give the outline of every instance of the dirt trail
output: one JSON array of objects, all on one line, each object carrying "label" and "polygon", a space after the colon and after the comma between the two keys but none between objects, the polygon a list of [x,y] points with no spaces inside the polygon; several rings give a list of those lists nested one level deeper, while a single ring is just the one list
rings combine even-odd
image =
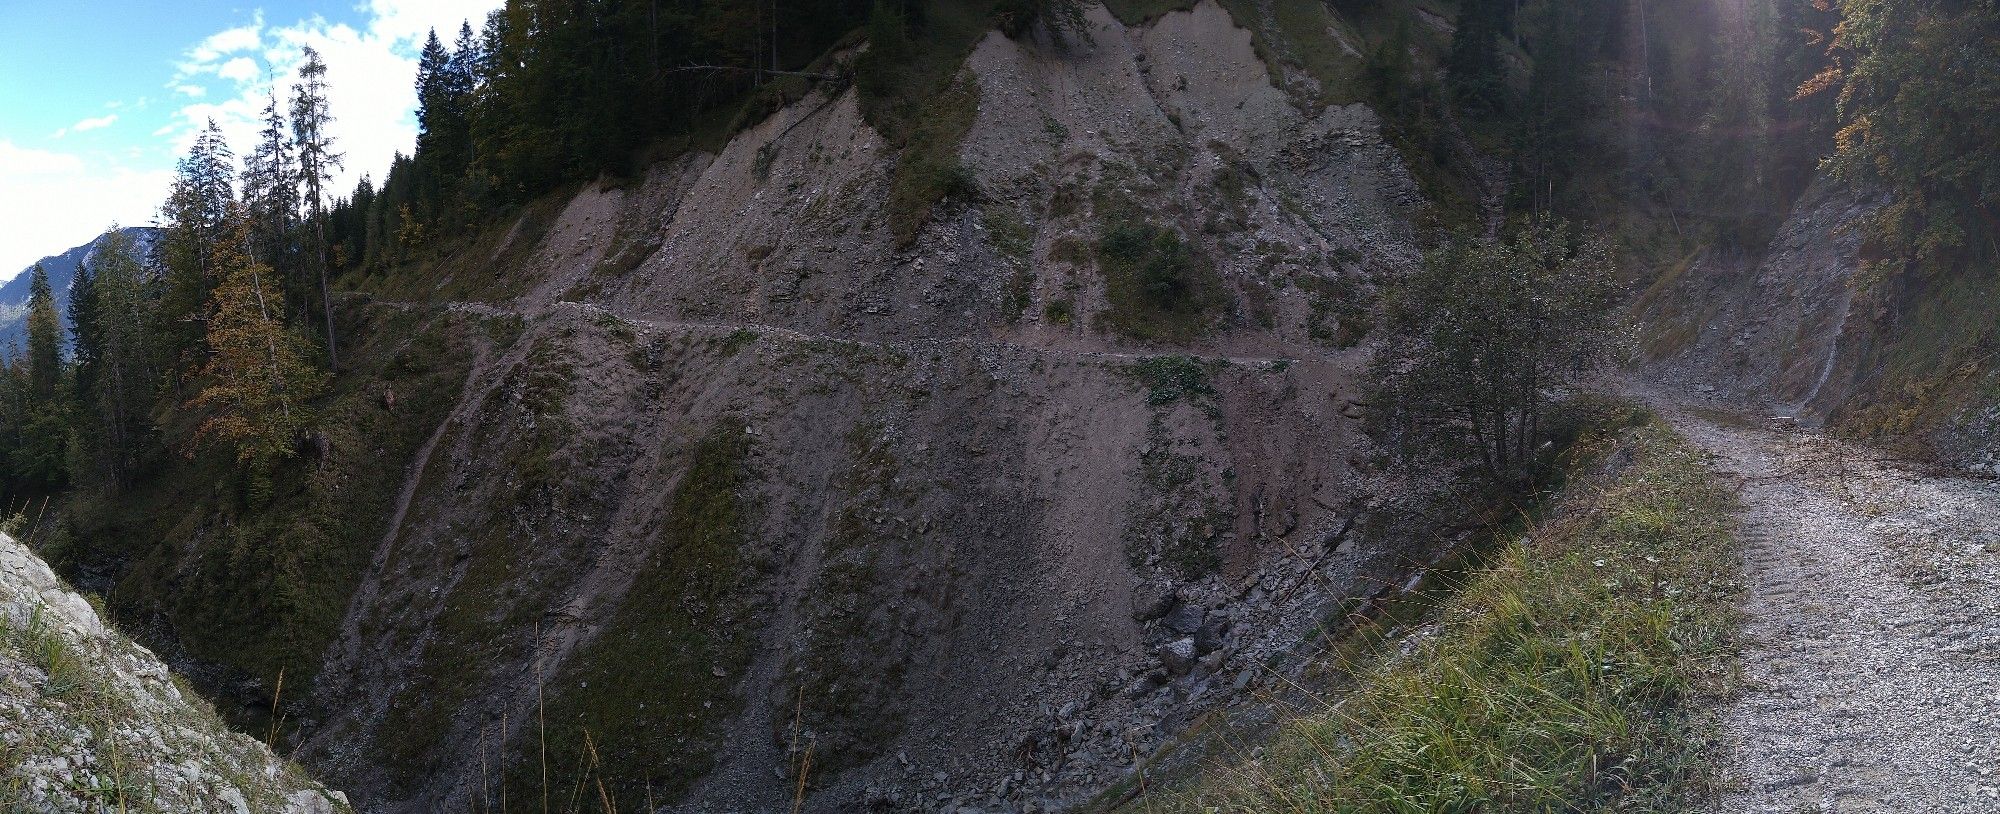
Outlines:
[{"label": "dirt trail", "polygon": [[964,347],[984,354],[1014,350],[1036,354],[1053,360],[1098,362],[1141,361],[1163,358],[1183,358],[1253,367],[1311,360],[1297,356],[1234,354],[1212,354],[1186,349],[1121,351],[1057,345],[1006,338],[979,338],[968,336],[883,340],[805,331],[752,321],[696,321],[660,319],[623,314],[597,305],[564,301],[540,310],[482,302],[428,303],[370,299],[368,305],[407,311],[445,310],[490,318],[515,317],[531,320],[555,308],[576,308],[636,326],[667,332],[706,335],[725,335],[738,331],[752,332],[767,338],[802,343],[823,343],[878,350],[906,352],[935,347]]},{"label": "dirt trail", "polygon": [[1718,414],[1681,414],[1672,420],[1693,441],[1716,456],[1718,469],[1741,478],[1746,591],[1745,692],[1726,710],[1720,734],[1733,789],[1719,805],[1720,812],[2000,812],[2000,486],[1992,482],[1918,474],[1866,450],[1807,433],[1779,431]]}]

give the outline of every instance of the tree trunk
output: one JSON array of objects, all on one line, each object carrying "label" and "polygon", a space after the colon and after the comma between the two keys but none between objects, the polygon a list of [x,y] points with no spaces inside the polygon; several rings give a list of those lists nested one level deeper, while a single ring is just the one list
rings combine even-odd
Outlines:
[{"label": "tree trunk", "polygon": [[329,263],[327,242],[325,237],[324,212],[316,214],[315,220],[319,259],[319,279],[322,297],[330,372],[338,372],[338,362],[335,327],[330,300],[330,289],[328,283],[328,269]]}]

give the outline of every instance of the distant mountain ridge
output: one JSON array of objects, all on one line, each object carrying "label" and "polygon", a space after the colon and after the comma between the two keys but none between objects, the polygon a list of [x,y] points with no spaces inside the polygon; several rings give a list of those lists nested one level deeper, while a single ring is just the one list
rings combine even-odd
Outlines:
[{"label": "distant mountain ridge", "polygon": [[[26,313],[34,264],[30,264],[16,276],[0,287],[0,358],[11,358],[17,348],[24,347],[26,342]],[[78,270],[89,261],[104,239],[103,234],[87,243],[38,261],[47,274],[67,331],[69,292]],[[125,227],[118,230],[131,238],[142,261],[149,267],[162,230],[154,227]]]}]

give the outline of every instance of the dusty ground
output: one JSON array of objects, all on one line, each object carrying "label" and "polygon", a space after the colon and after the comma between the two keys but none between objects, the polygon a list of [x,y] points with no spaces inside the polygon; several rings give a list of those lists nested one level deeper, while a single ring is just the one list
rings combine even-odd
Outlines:
[{"label": "dusty ground", "polygon": [[1865,450],[1802,432],[1775,430],[1715,413],[1677,418],[1677,428],[1718,458],[1718,468],[1742,479],[1748,649],[1743,660],[1748,689],[1725,714],[1721,740],[1730,755],[1725,766],[1739,788],[1720,801],[1720,812],[1790,813],[1811,811],[2000,812],[2000,564],[2000,488],[1994,482],[1922,475]]},{"label": "dusty ground", "polygon": [[[376,304],[443,311],[485,326],[458,403],[401,475],[404,487],[314,693],[329,715],[309,728],[302,755],[374,811],[490,806],[489,759],[525,765],[541,738],[525,722],[583,705],[614,785],[692,764],[683,811],[787,809],[807,774],[805,810],[1043,810],[1073,805],[1120,779],[1199,717],[1264,684],[1322,618],[1422,561],[1436,540],[1394,520],[1423,513],[1373,501],[1356,376],[1366,350],[1339,347],[1326,330],[1363,303],[1374,279],[1413,265],[1415,187],[1364,106],[1299,109],[1268,81],[1247,33],[1211,2],[1132,30],[1094,9],[1092,44],[1058,49],[990,34],[967,62],[981,101],[960,157],[983,191],[980,203],[943,212],[909,249],[897,250],[881,224],[894,157],[847,91],[812,97],[747,130],[719,153],[662,165],[626,191],[584,191],[533,241],[534,289],[513,302]],[[1229,302],[1199,336],[1148,344],[1103,328],[1107,287],[1092,258],[1104,203],[1134,207],[1211,263]],[[647,607],[658,563],[684,542],[667,530],[697,442],[728,426],[744,433],[742,554],[755,573],[722,608]],[[651,618],[666,643],[616,669],[595,646],[611,630]],[[621,707],[694,697],[668,741],[633,726]],[[614,701],[590,700],[669,668],[682,678]],[[1145,365],[1183,377],[1149,384]]]}]

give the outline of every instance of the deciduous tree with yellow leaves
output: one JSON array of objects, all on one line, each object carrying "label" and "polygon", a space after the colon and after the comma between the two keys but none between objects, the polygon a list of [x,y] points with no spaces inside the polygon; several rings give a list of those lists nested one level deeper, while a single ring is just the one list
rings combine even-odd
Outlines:
[{"label": "deciduous tree with yellow leaves", "polygon": [[239,208],[231,214],[228,236],[217,248],[219,279],[208,303],[206,325],[206,359],[197,376],[199,391],[183,407],[203,414],[193,442],[198,448],[217,444],[233,447],[238,461],[264,466],[295,454],[302,436],[313,422],[309,403],[324,390],[328,376],[311,361],[314,352],[308,341],[282,319],[287,312],[277,277],[269,266],[253,262],[247,253],[248,221]]}]

